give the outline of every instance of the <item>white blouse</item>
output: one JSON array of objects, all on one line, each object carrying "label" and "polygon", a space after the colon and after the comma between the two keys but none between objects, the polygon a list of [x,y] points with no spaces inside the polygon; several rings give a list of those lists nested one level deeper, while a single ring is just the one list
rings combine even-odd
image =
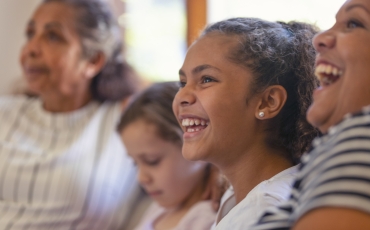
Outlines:
[{"label": "white blouse", "polygon": [[232,187],[227,190],[222,199],[221,206],[217,215],[216,223],[219,223],[213,226],[212,229],[221,230],[227,230],[231,229],[236,230],[243,230],[248,229],[257,222],[259,218],[263,213],[266,208],[277,206],[288,199],[294,179],[298,171],[298,165],[287,169],[277,174],[271,178],[262,182],[252,189],[242,201],[237,204]]},{"label": "white blouse", "polygon": [[118,134],[115,130],[121,111],[120,105],[116,103],[102,103],[92,102],[79,110],[67,113],[51,113],[44,110],[41,101],[35,98],[17,97],[1,97],[0,102],[0,229],[30,230],[55,229],[87,229],[91,230],[118,229],[129,212],[130,204],[129,200],[133,199],[137,187],[135,181],[135,170],[131,160],[128,156]]}]

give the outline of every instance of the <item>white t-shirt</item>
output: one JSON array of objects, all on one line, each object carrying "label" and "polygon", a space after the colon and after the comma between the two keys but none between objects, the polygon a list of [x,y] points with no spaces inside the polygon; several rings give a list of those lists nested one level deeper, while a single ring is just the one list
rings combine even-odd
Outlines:
[{"label": "white t-shirt", "polygon": [[0,102],[0,229],[24,230],[69,229],[85,229],[91,230],[118,229],[130,211],[130,200],[134,198],[134,192],[137,187],[135,180],[135,169],[130,158],[126,154],[124,147],[116,130],[116,126],[121,113],[120,103],[102,103],[92,102],[78,110],[66,113],[51,113],[44,110],[41,101],[35,98],[19,97],[1,97]]},{"label": "white t-shirt", "polygon": [[252,189],[242,201],[236,204],[233,188],[231,187],[227,190],[222,198],[220,208],[217,215],[216,222],[211,229],[222,230],[242,230],[249,229],[252,225],[256,223],[267,207],[277,206],[282,202],[288,199],[291,191],[293,181],[298,170],[298,165],[287,169],[281,172],[269,179],[262,182]]},{"label": "white t-shirt", "polygon": [[[209,230],[214,222],[216,214],[217,213],[213,210],[211,201],[200,201],[192,206],[182,219],[179,222],[176,227],[170,230]],[[154,224],[167,210],[160,206],[155,202],[148,208],[148,209],[141,220],[139,224],[134,230],[154,230]]]}]

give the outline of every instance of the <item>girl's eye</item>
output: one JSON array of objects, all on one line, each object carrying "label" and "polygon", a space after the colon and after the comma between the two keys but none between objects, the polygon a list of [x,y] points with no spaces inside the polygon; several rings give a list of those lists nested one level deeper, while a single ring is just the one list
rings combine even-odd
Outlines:
[{"label": "girl's eye", "polygon": [[205,77],[202,77],[201,82],[204,83],[208,83],[216,81],[212,78],[207,76],[203,76]]},{"label": "girl's eye", "polygon": [[359,22],[355,20],[349,20],[347,23],[347,28],[353,29],[354,28],[363,27],[362,23]]}]

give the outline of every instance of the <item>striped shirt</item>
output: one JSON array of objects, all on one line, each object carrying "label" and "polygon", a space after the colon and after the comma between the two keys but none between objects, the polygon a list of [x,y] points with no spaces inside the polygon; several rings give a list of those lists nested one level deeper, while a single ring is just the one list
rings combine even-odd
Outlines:
[{"label": "striped shirt", "polygon": [[301,168],[294,183],[290,198],[285,204],[278,207],[267,210],[253,230],[268,229],[283,230],[290,229],[294,225],[296,221],[308,212],[316,208],[329,207],[336,207],[349,208],[363,211],[370,214],[370,107],[366,107],[360,112],[352,115],[348,115],[338,125],[331,127],[326,135],[315,139],[313,143],[313,149],[307,154],[303,156]]},{"label": "striped shirt", "polygon": [[1,97],[0,102],[0,229],[27,230],[60,229],[87,229],[91,230],[118,229],[129,212],[129,201],[132,197],[136,188],[135,177],[135,170],[130,158],[126,154],[118,133],[115,132],[121,109],[119,104],[107,103],[100,104],[93,102],[78,110],[67,113],[51,113],[43,110],[41,100],[22,97]]}]

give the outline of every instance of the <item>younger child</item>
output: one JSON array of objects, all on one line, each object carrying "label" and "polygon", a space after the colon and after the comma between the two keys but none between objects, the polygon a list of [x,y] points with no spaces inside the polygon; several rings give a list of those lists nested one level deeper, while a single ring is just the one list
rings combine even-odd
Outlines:
[{"label": "younger child", "polygon": [[133,158],[138,168],[138,180],[144,189],[155,201],[148,209],[136,229],[138,230],[167,229],[186,229],[209,230],[215,219],[215,213],[212,207],[211,201],[203,201],[202,197],[207,179],[209,168],[205,162],[191,162],[184,159],[181,154],[182,144],[182,131],[172,111],[172,102],[178,90],[179,86],[175,83],[168,82],[155,84],[137,96],[134,100],[128,107],[121,119],[119,126],[120,133],[129,155]]}]

